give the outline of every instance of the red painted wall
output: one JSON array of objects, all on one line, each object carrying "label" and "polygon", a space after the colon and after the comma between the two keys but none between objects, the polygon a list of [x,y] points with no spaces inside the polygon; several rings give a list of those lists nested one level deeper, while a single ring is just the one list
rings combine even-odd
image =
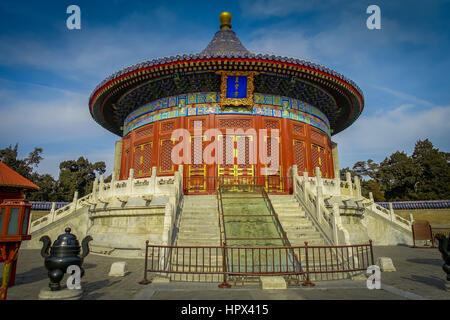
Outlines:
[{"label": "red painted wall", "polygon": [[[257,129],[265,129],[269,126],[278,128],[280,137],[280,162],[283,177],[287,175],[287,170],[294,164],[298,164],[298,172],[301,176],[303,171],[308,171],[310,176],[314,176],[314,163],[321,168],[322,176],[326,178],[334,178],[331,140],[325,133],[316,128],[304,123],[284,118],[279,118],[249,115],[218,115],[212,114],[201,116],[186,116],[155,122],[136,129],[123,138],[122,155],[120,175],[121,180],[128,178],[130,168],[134,168],[134,178],[151,177],[151,168],[154,166],[158,167],[157,176],[172,175],[178,169],[177,165],[171,165],[168,155],[171,147],[179,142],[170,141],[172,130],[179,128],[183,128],[189,131],[190,135],[194,135],[193,121],[202,121],[203,133],[210,128],[217,128],[225,134],[225,128],[234,125],[244,125],[244,131],[249,128]],[[217,176],[217,165],[207,165],[207,176]],[[259,162],[259,156],[255,175],[259,176],[260,169],[264,167]],[[188,172],[188,165],[185,165],[184,172],[186,177]],[[206,146],[211,142],[207,141]]]}]

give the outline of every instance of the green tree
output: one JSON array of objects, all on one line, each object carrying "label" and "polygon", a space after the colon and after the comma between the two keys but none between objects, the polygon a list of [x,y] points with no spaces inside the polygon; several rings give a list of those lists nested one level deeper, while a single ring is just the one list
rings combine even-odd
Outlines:
[{"label": "green tree", "polygon": [[10,146],[4,149],[0,150],[0,160],[9,167],[21,175],[30,180],[32,180],[33,167],[37,167],[42,159],[41,154],[43,150],[40,148],[35,148],[34,151],[30,152],[27,158],[22,159],[18,159],[18,143],[14,147]]},{"label": "green tree", "polygon": [[345,173],[350,172],[353,176],[357,175],[361,180],[361,189],[363,195],[367,197],[369,192],[373,192],[374,201],[429,200],[450,199],[450,153],[439,151],[439,149],[435,148],[430,140],[426,139],[416,141],[413,154],[410,156],[403,152],[398,151],[392,154],[379,164],[375,163],[372,159],[365,161],[359,161],[355,163],[352,169],[346,168],[341,169],[341,178],[345,178]]},{"label": "green tree", "polygon": [[369,192],[372,192],[373,196],[375,202],[382,202],[386,201],[385,194],[384,196],[384,191],[382,191],[382,187],[380,183],[373,179],[370,180],[361,182],[362,191],[362,195],[367,198],[369,197]]},{"label": "green tree", "polygon": [[104,162],[91,163],[86,159],[81,157],[77,160],[64,161],[60,163],[60,175],[57,181],[49,174],[41,174],[34,172],[34,168],[38,167],[39,163],[43,159],[41,155],[43,151],[42,148],[35,148],[26,158],[18,159],[18,143],[14,147],[10,146],[0,150],[0,160],[5,164],[14,170],[40,187],[40,190],[27,192],[27,199],[34,201],[72,201],[74,192],[78,190],[79,198],[91,192],[93,182],[97,174],[104,174],[106,167]]},{"label": "green tree", "polygon": [[380,163],[380,167],[377,173],[377,176],[383,187],[386,199],[391,201],[412,200],[419,200],[415,191],[416,184],[419,180],[420,173],[420,169],[416,162],[404,152],[397,151]]},{"label": "green tree", "polygon": [[107,168],[103,161],[99,162],[91,163],[83,157],[79,157],[78,160],[71,160],[60,163],[60,173],[58,183],[58,195],[61,201],[71,201],[75,191],[78,191],[79,197],[81,197],[91,192],[93,182],[96,178],[96,174],[103,174]]},{"label": "green tree", "polygon": [[379,167],[380,166],[371,159],[370,159],[366,161],[359,161],[355,163],[352,169],[354,170],[352,170],[360,179],[364,179],[365,177],[369,177],[372,179],[377,180],[377,174]]},{"label": "green tree", "polygon": [[419,199],[425,200],[450,199],[450,168],[449,163],[450,157],[450,153],[438,151],[428,139],[422,141],[420,140],[416,142],[414,151],[412,157],[416,162],[420,169],[419,178],[415,186],[415,190]]},{"label": "green tree", "polygon": [[57,189],[57,183],[53,177],[49,174],[42,174],[42,175],[33,172],[31,180],[40,187],[40,190],[34,191],[27,193],[27,199],[33,201],[48,201],[55,202],[62,201],[58,198]]}]

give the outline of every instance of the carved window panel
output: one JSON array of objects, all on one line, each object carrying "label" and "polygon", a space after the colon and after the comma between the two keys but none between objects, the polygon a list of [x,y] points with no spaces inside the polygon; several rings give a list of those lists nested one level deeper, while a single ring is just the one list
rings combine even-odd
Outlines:
[{"label": "carved window panel", "polygon": [[220,135],[216,138],[218,139],[217,162],[221,166],[219,167],[229,168],[233,167],[235,163],[235,136],[231,135]]},{"label": "carved window panel", "polygon": [[[138,173],[140,168],[143,161],[143,156],[140,154],[142,154],[141,145],[139,145],[134,147],[134,161],[133,165],[135,177],[136,176],[140,175]],[[142,175],[142,172],[141,173]]]},{"label": "carved window panel", "polygon": [[191,161],[190,168],[197,169],[202,169],[204,168],[203,159],[203,153],[208,143],[205,140],[205,136],[191,136]]},{"label": "carved window panel", "polygon": [[175,126],[175,121],[165,121],[160,123],[160,132],[163,133],[169,133],[174,130]]},{"label": "carved window panel", "polygon": [[174,171],[174,165],[172,161],[172,150],[174,145],[174,141],[171,139],[161,139],[160,142],[160,146],[159,167],[159,173],[173,173]]},{"label": "carved window panel", "polygon": [[195,118],[193,119],[189,119],[189,129],[200,128],[201,126],[202,130],[206,130],[207,128],[207,123],[206,118]]},{"label": "carved window panel", "polygon": [[293,132],[295,135],[304,136],[305,134],[305,129],[304,125],[300,124],[293,124]]},{"label": "carved window panel", "polygon": [[190,136],[191,150],[191,162],[188,166],[187,191],[189,193],[201,192],[205,192],[208,184],[206,176],[206,164],[203,163],[203,154],[204,150],[207,145],[207,141],[205,141],[205,136],[200,135],[196,136]]},{"label": "carved window panel", "polygon": [[264,136],[264,142],[262,147],[265,149],[261,153],[262,159],[261,159],[265,168],[265,175],[281,175],[281,155],[280,136]]},{"label": "carved window panel", "polygon": [[316,130],[312,129],[311,130],[311,139],[312,139],[322,144],[325,144],[325,134]]},{"label": "carved window panel", "polygon": [[138,140],[151,137],[153,136],[153,125],[149,125],[137,130],[135,136],[135,140]]},{"label": "carved window panel", "polygon": [[130,165],[132,164],[128,163],[131,161],[130,146],[130,138],[129,136],[125,138],[123,138],[123,151],[122,155],[121,172],[121,176],[124,178],[128,177]]},{"label": "carved window panel", "polygon": [[268,129],[279,129],[279,121],[275,120],[265,120],[265,128]]},{"label": "carved window panel", "polygon": [[325,149],[322,147],[312,143],[311,147],[312,153],[312,157],[313,169],[314,171],[316,167],[319,167],[321,175],[322,176],[324,177],[326,173],[325,171],[326,167],[326,162]]},{"label": "carved window panel", "polygon": [[143,154],[143,160],[142,169],[145,177],[146,175],[151,176],[151,172],[152,168],[151,163],[152,165],[152,143],[146,143],[145,145],[144,143]]},{"label": "carved window panel", "polygon": [[223,129],[241,128],[247,129],[252,127],[252,123],[251,119],[219,119],[219,128]]},{"label": "carved window panel", "polygon": [[247,168],[252,166],[252,157],[255,157],[253,148],[252,150],[253,144],[253,137],[251,136],[243,136],[237,135],[235,139],[236,143],[236,160],[238,165]]},{"label": "carved window panel", "polygon": [[150,142],[142,144],[134,146],[134,173],[136,178],[148,177],[151,176],[151,167],[152,143]]},{"label": "carved window panel", "polygon": [[294,139],[293,140],[293,152],[294,164],[297,165],[297,170],[299,175],[303,175],[303,172],[306,171],[306,159],[305,155],[306,153],[305,146],[305,142],[300,140]]}]

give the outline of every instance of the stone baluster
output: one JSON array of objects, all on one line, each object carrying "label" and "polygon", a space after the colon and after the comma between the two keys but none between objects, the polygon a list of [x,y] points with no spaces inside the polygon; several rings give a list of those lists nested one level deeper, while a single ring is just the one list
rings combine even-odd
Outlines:
[{"label": "stone baluster", "polygon": [[178,171],[181,179],[183,178],[183,176],[184,170],[183,172],[184,168],[183,170],[183,165],[179,165],[178,167]]},{"label": "stone baluster", "polygon": [[340,203],[334,202],[332,206],[333,218],[333,237],[334,243],[335,245],[339,245],[338,232],[338,226],[341,225],[341,220],[339,204]]},{"label": "stone baluster", "polygon": [[103,199],[106,198],[106,193],[104,189],[104,175],[102,174],[100,175],[99,184],[99,193],[98,197]]},{"label": "stone baluster", "polygon": [[134,173],[134,169],[132,168],[130,168],[129,173],[129,175],[126,190],[126,194],[132,195],[133,193],[133,189]]},{"label": "stone baluster", "polygon": [[346,175],[346,181],[348,185],[349,189],[349,194],[352,198],[353,196],[353,186],[351,178],[351,176],[350,172],[347,172]]},{"label": "stone baluster", "polygon": [[309,179],[308,181],[309,176],[308,172],[303,172],[303,181],[304,183],[303,194],[304,192],[303,196],[306,201],[307,198],[307,194],[308,196],[307,190],[309,187]]},{"label": "stone baluster", "polygon": [[174,190],[173,188],[176,199],[177,197],[178,199],[179,191],[179,179],[180,181],[179,175],[180,175],[179,171],[175,171],[177,172],[174,172]]},{"label": "stone baluster", "polygon": [[316,195],[317,193],[316,200],[316,209],[317,219],[319,223],[320,224],[321,224],[323,219],[322,220],[321,208],[321,204],[323,201],[323,191],[322,186],[316,186]]},{"label": "stone baluster", "polygon": [[52,202],[50,213],[50,221],[49,221],[50,223],[55,221],[56,203],[54,202]]},{"label": "stone baluster", "polygon": [[78,193],[78,191],[76,191],[75,190],[73,199],[72,204],[72,209],[75,210],[77,209]]},{"label": "stone baluster", "polygon": [[152,168],[152,172],[151,177],[152,181],[149,183],[153,186],[152,187],[151,193],[156,193],[157,187],[157,167],[155,166],[153,167]]},{"label": "stone baluster", "polygon": [[369,198],[373,203],[374,201],[373,193],[371,192],[369,192]]},{"label": "stone baluster", "polygon": [[99,190],[97,190],[98,184],[99,182],[97,178],[96,177],[93,183],[92,193],[92,197],[95,202],[96,201],[98,197]]},{"label": "stone baluster", "polygon": [[322,186],[322,179],[320,169],[321,168],[317,167],[314,170],[315,172],[316,186]]},{"label": "stone baluster", "polygon": [[178,169],[179,175],[179,191],[182,195],[183,191],[183,178],[184,172],[183,165],[179,165]]},{"label": "stone baluster", "polygon": [[334,194],[336,195],[340,195],[341,193],[340,183],[341,183],[340,179],[340,175],[339,170],[335,170],[334,174],[335,190]]},{"label": "stone baluster", "polygon": [[113,170],[110,184],[110,195],[113,196],[115,195],[117,176],[116,178],[116,174]]},{"label": "stone baluster", "polygon": [[359,199],[361,198],[361,192],[360,181],[359,177],[355,175],[354,177],[354,181],[356,189],[356,198]]},{"label": "stone baluster", "polygon": [[291,169],[292,171],[292,176],[293,190],[294,194],[298,193],[297,187],[297,183],[296,183],[298,176],[298,169],[297,165],[292,165]]},{"label": "stone baluster", "polygon": [[172,209],[173,207],[170,201],[166,204],[165,209],[164,221],[163,230],[162,241],[162,245],[169,245],[170,238],[170,234],[172,222]]},{"label": "stone baluster", "polygon": [[414,220],[414,218],[412,213],[411,212],[409,216],[410,220],[410,224],[412,224]]},{"label": "stone baluster", "polygon": [[394,212],[393,207],[391,202],[388,203],[390,215],[391,222],[392,221],[396,220],[394,218]]}]

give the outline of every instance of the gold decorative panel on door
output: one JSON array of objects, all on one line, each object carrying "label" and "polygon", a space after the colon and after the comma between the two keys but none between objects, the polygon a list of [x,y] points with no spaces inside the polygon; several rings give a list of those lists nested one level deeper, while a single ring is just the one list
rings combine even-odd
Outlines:
[{"label": "gold decorative panel on door", "polygon": [[218,135],[218,146],[219,150],[217,157],[218,169],[217,173],[221,184],[251,184],[255,175],[255,167],[253,159],[255,152],[253,144],[254,140],[254,137],[250,135]]}]

